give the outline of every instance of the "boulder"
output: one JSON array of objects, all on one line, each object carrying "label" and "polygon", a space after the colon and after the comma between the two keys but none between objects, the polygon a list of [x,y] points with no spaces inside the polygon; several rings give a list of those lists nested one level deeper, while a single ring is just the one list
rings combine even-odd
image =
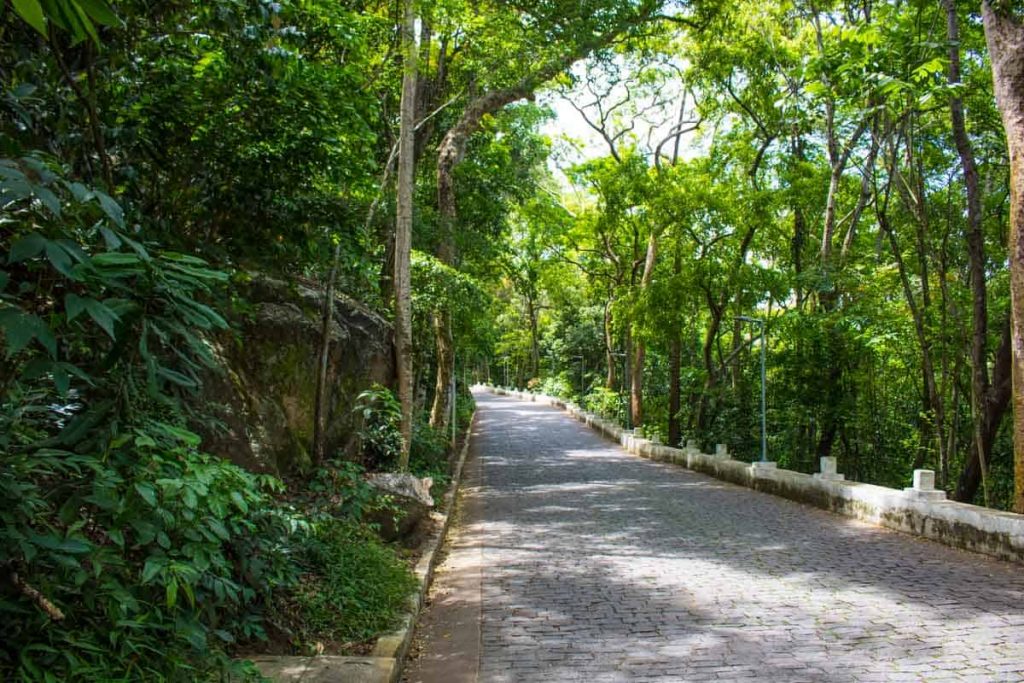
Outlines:
[{"label": "boulder", "polygon": [[376,511],[367,515],[366,521],[379,525],[379,533],[384,540],[391,541],[405,538],[413,532],[434,506],[434,501],[429,492],[432,484],[431,477],[420,479],[408,473],[374,473],[366,476],[367,483],[376,490],[379,496],[387,497],[390,503],[385,509]]},{"label": "boulder", "polygon": [[[203,448],[251,470],[283,475],[308,465],[313,426],[324,292],[297,282],[287,282],[256,274],[249,282],[238,285],[238,295],[245,307],[232,316],[232,333],[209,340],[221,369],[206,376],[202,394],[204,410],[214,413],[218,426],[195,425],[204,437]],[[332,318],[329,325],[328,400],[326,451],[329,457],[354,458],[358,453],[361,415],[353,410],[357,394],[375,384],[391,385],[393,380],[392,328],[389,322],[353,299],[337,293],[334,297]]]}]

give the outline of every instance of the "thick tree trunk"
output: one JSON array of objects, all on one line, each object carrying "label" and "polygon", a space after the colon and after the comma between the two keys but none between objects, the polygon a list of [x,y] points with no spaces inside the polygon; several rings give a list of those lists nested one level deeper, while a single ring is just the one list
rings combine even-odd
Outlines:
[{"label": "thick tree trunk", "polygon": [[992,65],[995,96],[1005,129],[1010,160],[1010,223],[1008,255],[1009,259],[1011,298],[1011,346],[1015,484],[1014,489],[1014,510],[1024,513],[1024,25],[1009,13],[1009,9],[996,9],[986,0],[982,5],[984,28]]},{"label": "thick tree trunk", "polygon": [[[635,341],[631,366],[630,381],[630,396],[633,426],[643,426],[643,378],[645,365],[646,351],[645,343],[642,338]],[[657,256],[658,234],[652,233],[649,238],[646,251],[644,269],[640,284],[641,292],[649,286],[652,278]]]},{"label": "thick tree trunk", "polygon": [[412,0],[404,0],[402,37],[404,57],[403,87],[400,107],[401,111],[398,171],[397,214],[394,247],[395,335],[395,352],[398,387],[398,399],[401,405],[400,429],[402,440],[398,469],[405,472],[408,468],[413,419],[413,362],[411,284],[411,252],[415,152],[415,121],[417,52],[414,38],[415,20]]}]

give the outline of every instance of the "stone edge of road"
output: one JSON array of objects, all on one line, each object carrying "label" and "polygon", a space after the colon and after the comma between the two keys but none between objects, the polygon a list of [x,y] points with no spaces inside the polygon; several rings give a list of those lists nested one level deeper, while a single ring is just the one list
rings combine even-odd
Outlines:
[{"label": "stone edge of road", "polygon": [[397,683],[401,676],[403,666],[427,592],[430,587],[440,550],[444,544],[453,516],[455,498],[460,486],[477,413],[475,411],[468,423],[450,486],[444,496],[444,513],[433,513],[439,521],[439,530],[422,544],[426,549],[413,570],[419,586],[407,598],[407,610],[398,629],[377,638],[370,656],[258,656],[250,658],[267,678],[280,682],[327,681],[334,683]]},{"label": "stone edge of road", "polygon": [[654,461],[675,465],[744,487],[784,498],[962,550],[974,552],[1010,562],[1024,563],[1024,515],[946,500],[943,492],[937,497],[929,497],[934,491],[922,492],[911,488],[900,490],[858,482],[846,481],[836,476],[812,475],[775,467],[775,463],[748,463],[730,459],[723,450],[715,454],[703,454],[694,446],[675,448],[654,443],[559,398],[488,385],[477,385],[482,389],[497,395],[540,404],[560,409],[609,440],[618,444],[628,453]]}]

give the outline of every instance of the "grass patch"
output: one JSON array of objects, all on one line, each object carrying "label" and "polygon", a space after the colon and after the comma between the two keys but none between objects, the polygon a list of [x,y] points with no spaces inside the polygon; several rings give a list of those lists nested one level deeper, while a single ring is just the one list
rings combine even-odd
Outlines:
[{"label": "grass patch", "polygon": [[301,562],[304,572],[298,586],[290,596],[286,610],[291,629],[300,646],[315,640],[351,644],[362,642],[397,627],[406,605],[407,597],[416,586],[415,577],[392,549],[367,529],[350,521],[332,520],[320,524],[305,546]]}]

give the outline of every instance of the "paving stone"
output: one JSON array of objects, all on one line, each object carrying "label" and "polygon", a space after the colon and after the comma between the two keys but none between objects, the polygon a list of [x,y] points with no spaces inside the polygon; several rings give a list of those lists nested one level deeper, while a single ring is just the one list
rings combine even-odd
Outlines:
[{"label": "paving stone", "polygon": [[631,455],[557,409],[480,392],[476,449],[481,459],[483,504],[478,528],[483,542],[480,680],[488,682],[770,680],[844,682],[931,680],[1024,680],[1024,574],[1019,567],[892,532]]}]

